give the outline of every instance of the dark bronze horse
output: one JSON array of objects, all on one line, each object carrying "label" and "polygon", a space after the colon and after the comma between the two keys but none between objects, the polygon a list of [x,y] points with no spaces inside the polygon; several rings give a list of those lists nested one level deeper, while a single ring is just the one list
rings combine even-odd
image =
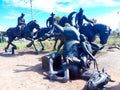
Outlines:
[{"label": "dark bronze horse", "polygon": [[111,32],[111,28],[109,26],[102,24],[96,24],[98,23],[94,24],[93,26],[90,24],[88,24],[82,27],[82,29],[80,29],[80,33],[85,35],[88,39],[89,42],[94,42],[96,40],[96,36],[98,36],[100,40],[100,44],[106,44],[109,36]]},{"label": "dark bronze horse", "polygon": [[[44,50],[44,45],[43,45],[41,40],[39,38],[43,37],[43,39],[46,34],[47,33],[51,34],[49,33],[52,29],[54,33],[59,33],[59,32],[56,28],[52,27],[54,28],[44,27],[44,28],[40,28],[40,30],[35,32],[34,36],[35,34],[35,38],[33,39],[37,40],[37,38],[40,43],[42,47],[42,50]],[[67,16],[69,17],[65,16],[61,17],[61,18],[58,23],[60,26],[64,27],[66,23],[69,23],[70,25],[74,25],[72,24],[73,16],[76,12],[72,12]],[[62,45],[64,38],[62,37],[55,37],[55,42],[53,48],[53,50],[56,50],[56,45],[59,39]],[[59,46],[58,48],[60,48]],[[60,44],[60,46],[61,46],[61,45]]]},{"label": "dark bronze horse", "polygon": [[[54,33],[59,33],[59,32],[56,28],[52,27],[54,28],[44,27],[43,28],[39,28],[41,29],[37,31],[34,33],[35,38],[34,36],[34,39],[39,41],[41,45],[42,49],[43,50],[44,50],[44,46],[42,42],[39,38],[44,38],[46,34],[49,34],[47,33],[51,34],[49,33],[52,29]],[[64,27],[66,22],[68,22],[68,20],[66,16],[63,16],[58,23],[59,25]],[[56,45],[59,39],[62,40],[63,40],[63,37],[55,37],[55,43],[53,47],[54,51],[56,49]],[[61,40],[61,42],[62,42],[62,41]]]},{"label": "dark bronze horse", "polygon": [[30,46],[33,44],[36,51],[38,54],[38,52],[34,43],[33,36],[33,30],[34,28],[38,30],[40,30],[40,26],[37,24],[36,20],[32,20],[34,21],[30,21],[25,27],[24,30],[20,31],[19,27],[13,27],[12,29],[12,27],[7,30],[6,33],[6,34],[8,38],[8,44],[5,48],[5,52],[7,52],[7,50],[11,44],[12,46],[12,54],[14,54],[14,50],[17,49],[16,45],[15,45],[11,42],[13,42],[13,39],[14,41],[16,37],[25,38],[27,40],[31,41],[31,45],[27,45]]},{"label": "dark bronze horse", "polygon": [[[100,44],[106,44],[111,31],[110,27],[106,25],[102,24],[94,24],[93,26],[88,24],[89,25],[83,26],[83,28],[79,31],[82,35],[83,34],[87,37],[89,42],[91,43],[95,41],[96,40],[96,36],[98,36],[100,40]],[[60,38],[61,41],[58,47],[58,51],[60,48],[64,43],[64,39]]]}]

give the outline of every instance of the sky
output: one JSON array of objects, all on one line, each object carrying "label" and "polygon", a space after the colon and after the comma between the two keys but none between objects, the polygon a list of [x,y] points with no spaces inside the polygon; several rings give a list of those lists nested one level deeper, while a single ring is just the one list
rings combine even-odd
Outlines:
[{"label": "sky", "polygon": [[17,24],[17,18],[23,13],[25,14],[25,18],[26,22],[27,23],[32,20],[31,15],[31,8],[30,1],[32,2],[32,13],[33,19],[38,21],[39,25],[44,28],[47,18],[50,16],[51,12],[55,13],[56,16],[60,16],[60,17],[69,15],[69,13],[74,11],[79,12],[79,9],[82,8],[83,8],[84,12],[84,14],[87,18],[91,19],[93,18],[97,19],[97,23],[100,23],[105,24],[109,26],[114,30],[117,28],[120,28],[120,0],[4,0],[0,0],[0,32],[1,30],[5,30],[5,31],[10,27],[15,27]]}]

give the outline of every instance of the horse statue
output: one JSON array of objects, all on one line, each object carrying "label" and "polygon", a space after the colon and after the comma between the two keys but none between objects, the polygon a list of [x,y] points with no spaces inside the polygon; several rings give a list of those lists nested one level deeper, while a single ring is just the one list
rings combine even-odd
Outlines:
[{"label": "horse statue", "polygon": [[[59,33],[58,29],[57,31],[53,26],[53,28],[45,27],[43,28],[40,29],[42,30],[36,31],[35,36],[34,40],[35,39],[39,39],[38,40],[40,43],[42,47],[42,50],[44,50],[44,45],[43,45],[41,40],[39,38],[43,37],[47,34],[51,34],[51,32],[54,33]],[[77,12],[72,12],[67,16],[69,17],[65,16],[61,17],[61,18],[58,22],[59,25],[63,27],[64,27],[66,23],[68,23],[72,25],[72,23],[73,15]],[[53,50],[56,50],[56,45],[59,39],[60,40],[64,40],[64,38],[62,37],[55,37],[54,41],[55,39],[55,42],[53,48]],[[63,41],[60,42],[63,43]],[[58,48],[60,48],[59,46]],[[61,45],[60,44],[60,46],[61,46]]]},{"label": "horse statue", "polygon": [[[47,34],[51,34],[52,31],[53,31],[53,33],[59,33],[59,31],[55,29],[54,27],[53,28],[49,28],[49,27],[43,27],[43,28],[40,28],[40,30],[37,31],[34,34],[35,37],[34,38],[36,40],[38,39],[39,42],[40,42],[42,48],[41,50],[44,50],[44,46],[42,42],[39,38],[41,38],[41,37],[44,38],[44,36],[46,36]],[[66,16],[63,16],[58,23],[60,25],[63,27],[64,27],[66,22],[68,22],[68,18]],[[63,37],[55,37],[55,42],[53,48],[54,51],[56,49],[56,45],[59,39],[61,40],[62,39],[63,40]],[[60,38],[62,38],[60,39]]]},{"label": "horse statue", "polygon": [[[79,31],[82,35],[83,34],[87,37],[89,42],[91,42],[92,45],[95,45],[95,47],[99,47],[93,43],[96,39],[96,37],[97,35],[100,40],[100,44],[104,45],[105,44],[106,44],[111,32],[111,28],[109,26],[102,24],[94,24],[93,26],[88,24],[88,25],[81,27],[83,28]],[[58,52],[64,43],[64,39],[62,38],[60,38],[60,44],[58,46]]]},{"label": "horse statue", "polygon": [[98,36],[100,40],[100,44],[106,44],[109,36],[111,32],[111,28],[108,26],[103,24],[99,24],[97,23],[92,26],[91,24],[83,25],[83,26],[80,30],[79,32],[82,34],[83,34],[87,37],[89,42],[94,42],[96,40],[96,36]]},{"label": "horse statue", "polygon": [[[44,49],[44,45],[43,45],[41,40],[39,38],[47,36],[45,35],[47,34],[51,34],[51,32],[54,33],[59,33],[59,32],[56,28],[52,27],[54,28],[44,27],[43,28],[39,28],[41,29],[37,31],[34,33],[35,38],[34,36],[34,39],[39,41],[41,45],[43,51]],[[61,18],[58,22],[59,25],[63,27],[64,27],[66,23],[68,23],[72,25],[73,15],[77,12],[72,12],[67,16],[69,17],[65,16],[61,17]],[[55,37],[55,42],[53,48],[53,50],[56,50],[56,45],[59,39],[60,41],[61,39],[61,44],[63,43],[64,38],[62,37]],[[59,46],[58,48],[60,48]],[[60,46],[61,46],[61,45],[60,45]]]},{"label": "horse statue", "polygon": [[[73,21],[73,15],[77,12],[71,12],[67,17],[65,16],[62,17],[58,23],[60,26],[65,27],[66,23],[71,24],[69,25],[73,26],[72,19]],[[52,49],[56,50],[56,46],[59,39],[60,41],[60,43],[58,47],[58,51],[60,49],[62,44],[63,44],[64,40],[64,38],[62,37],[55,37],[55,42],[53,47],[55,47]],[[58,32],[56,29],[55,32]]]},{"label": "horse statue", "polygon": [[5,33],[8,38],[8,44],[5,48],[5,51],[6,53],[10,45],[12,45],[12,54],[14,54],[14,50],[17,49],[16,45],[15,45],[11,42],[13,42],[13,39],[14,41],[16,37],[25,38],[27,40],[31,41],[31,44],[27,45],[28,47],[32,45],[32,43],[35,49],[36,53],[38,53],[38,51],[34,43],[33,36],[33,29],[41,30],[40,29],[40,27],[36,21],[37,20],[33,20],[29,22],[21,32],[19,28],[20,27],[12,27],[7,29],[6,33]]}]

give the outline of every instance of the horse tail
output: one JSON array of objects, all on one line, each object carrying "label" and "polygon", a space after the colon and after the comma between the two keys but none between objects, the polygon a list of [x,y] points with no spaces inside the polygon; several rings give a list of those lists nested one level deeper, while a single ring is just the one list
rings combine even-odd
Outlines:
[{"label": "horse tail", "polygon": [[68,16],[68,20],[69,24],[73,25],[72,24],[73,16],[76,12],[71,12]]},{"label": "horse tail", "polygon": [[2,32],[2,36],[8,37],[7,36],[6,32],[5,31],[3,34]]}]

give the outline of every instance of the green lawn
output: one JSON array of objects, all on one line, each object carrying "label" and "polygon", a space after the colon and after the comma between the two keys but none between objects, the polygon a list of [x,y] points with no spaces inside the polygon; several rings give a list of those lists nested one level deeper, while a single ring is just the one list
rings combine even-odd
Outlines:
[{"label": "green lawn", "polygon": [[[21,41],[16,41],[12,42],[18,47],[16,48],[21,50],[27,47],[25,46],[30,42],[25,40],[26,41],[19,40]],[[46,40],[44,41],[43,42],[43,43],[45,47],[46,50],[52,50],[53,49],[54,41],[52,40]],[[120,38],[114,38],[110,37],[108,40],[107,44],[112,45],[116,45],[120,46]],[[3,42],[5,43],[0,43],[0,49],[4,49],[7,45],[7,42]],[[39,42],[37,41],[35,41],[35,45],[36,45],[38,49],[41,49],[41,46]],[[95,43],[98,43],[99,41],[100,40],[96,40]],[[32,48],[34,47],[29,47]],[[11,46],[10,45],[10,47],[11,47]]]},{"label": "green lawn", "polygon": [[[30,42],[25,40],[26,41],[23,41],[19,40],[21,41],[16,41],[12,42],[18,47],[16,48],[21,50],[25,48],[29,48],[25,46]],[[43,43],[45,47],[45,49],[49,50],[52,49],[53,49],[54,41],[50,40],[52,41],[45,40],[47,41],[43,41]],[[0,43],[0,49],[2,49],[2,50],[7,46],[7,42],[3,42],[5,43]],[[35,44],[38,49],[41,49],[41,46],[39,42],[37,41],[35,41]],[[34,48],[32,47],[34,46],[30,47],[30,49]],[[9,48],[10,50],[11,46],[11,44]]]}]

